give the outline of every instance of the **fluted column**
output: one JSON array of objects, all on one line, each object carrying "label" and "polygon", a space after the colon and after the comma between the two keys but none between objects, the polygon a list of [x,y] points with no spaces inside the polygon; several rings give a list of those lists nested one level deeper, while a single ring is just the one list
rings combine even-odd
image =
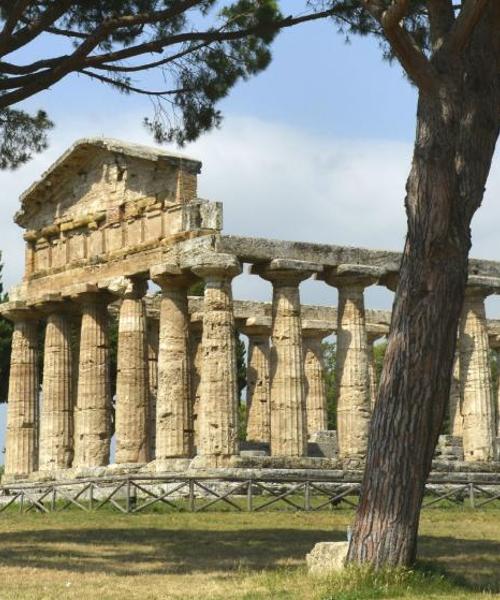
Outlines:
[{"label": "fluted column", "polygon": [[170,274],[159,268],[151,273],[154,280],[161,288],[158,370],[158,386],[156,416],[156,468],[161,470],[163,461],[175,458],[191,457],[193,452],[193,432],[191,404],[191,382],[189,346],[189,319],[187,291],[193,280],[190,275]]},{"label": "fluted column", "polygon": [[375,342],[386,334],[385,328],[376,324],[371,324],[367,331],[367,344],[368,366],[368,370],[370,405],[371,412],[373,412],[377,397],[378,385],[374,349]]},{"label": "fluted column", "polygon": [[148,360],[149,378],[148,376],[149,388],[149,426],[148,430],[150,453],[150,459],[155,458],[156,452],[156,408],[158,384],[158,362],[159,340],[159,319],[147,318],[147,338]]},{"label": "fluted column", "polygon": [[269,340],[271,331],[271,319],[251,317],[247,319],[245,324],[240,327],[240,331],[247,336],[249,340],[247,362],[247,411],[246,438],[248,442],[269,443],[271,434],[270,423],[270,374],[269,370],[270,350]]},{"label": "fluted column", "polygon": [[147,290],[147,282],[143,279],[129,279],[122,293],[122,301],[119,313],[115,418],[116,452],[115,460],[116,464],[133,463],[144,463],[150,461],[149,418],[150,400],[146,313],[143,298]]},{"label": "fluted column", "polygon": [[205,280],[202,345],[201,390],[198,418],[199,439],[197,451],[206,463],[212,466],[222,466],[239,452],[238,427],[238,406],[239,402],[237,382],[236,347],[231,282],[232,278],[241,272],[241,266],[234,256],[220,254],[201,259],[193,269],[194,273]]},{"label": "fluted column", "polygon": [[200,320],[199,322],[191,323],[190,331],[191,383],[191,400],[193,424],[193,441],[196,452],[199,445],[199,409],[201,389],[201,368],[203,352],[202,343],[202,324]]},{"label": "fluted column", "polygon": [[274,259],[267,265],[254,265],[251,271],[272,282],[273,286],[272,321],[271,376],[271,455],[276,456],[300,457],[307,455],[307,445],[305,384],[299,283],[321,267],[300,261]]},{"label": "fluted column", "polygon": [[338,302],[336,383],[337,393],[337,435],[340,459],[362,459],[366,456],[369,426],[371,415],[371,405],[367,334],[366,329],[364,299],[364,288],[376,282],[376,277],[367,269],[354,265],[342,265],[333,273],[328,273],[324,280],[329,284],[337,286],[339,295]]},{"label": "fluted column", "polygon": [[[450,388],[449,410],[450,420],[450,434],[454,436],[462,437],[463,433],[463,420],[461,411],[462,399],[460,376],[460,350],[458,346],[456,351],[453,364],[452,377]],[[457,345],[461,342],[458,340]]]},{"label": "fluted column", "polygon": [[482,461],[489,461],[494,459],[494,418],[490,368],[488,335],[484,303],[485,297],[489,292],[477,287],[468,287],[466,293],[460,326],[460,373],[462,400],[463,433],[464,459],[471,462]]},{"label": "fluted column", "polygon": [[64,312],[64,307],[58,306],[52,308],[47,320],[45,335],[43,377],[43,399],[40,418],[40,446],[39,467],[41,471],[70,468],[73,460],[73,412],[74,390],[72,361],[73,351],[71,344],[71,317]]},{"label": "fluted column", "polygon": [[2,314],[14,323],[10,368],[7,414],[5,473],[6,478],[21,478],[27,476],[38,469],[39,418],[38,345],[38,323],[35,315],[26,310]]},{"label": "fluted column", "polygon": [[333,333],[333,328],[323,322],[303,321],[304,366],[306,387],[306,411],[307,433],[309,438],[315,433],[328,430],[328,422],[327,399],[325,376],[325,368],[322,344],[323,339]]},{"label": "fluted column", "polygon": [[82,317],[81,322],[77,400],[75,410],[75,454],[73,467],[89,467],[106,466],[109,462],[111,427],[111,400],[109,360],[108,316],[107,305],[110,299],[105,292],[85,293],[75,299],[81,304]]}]

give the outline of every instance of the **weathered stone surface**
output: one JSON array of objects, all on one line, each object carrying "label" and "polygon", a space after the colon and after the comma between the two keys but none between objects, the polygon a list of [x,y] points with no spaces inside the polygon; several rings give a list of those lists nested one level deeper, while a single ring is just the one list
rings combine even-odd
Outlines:
[{"label": "weathered stone surface", "polygon": [[148,431],[150,446],[150,457],[154,459],[156,451],[156,408],[158,384],[158,361],[159,339],[159,320],[147,318],[147,338],[148,360],[148,368],[149,372],[148,377],[150,398],[149,409],[149,427]]},{"label": "weathered stone surface", "polygon": [[30,319],[30,315],[17,315],[13,313],[9,316],[14,322],[10,369],[8,400],[6,441],[5,476],[13,478],[25,476],[38,469],[39,418],[38,393],[38,324],[36,320]]},{"label": "weathered stone surface", "polygon": [[494,429],[493,406],[489,357],[489,350],[484,303],[485,292],[480,288],[469,288],[464,301],[460,330],[460,372],[462,403],[464,457],[466,461],[490,461],[494,459]]},{"label": "weathered stone surface", "polygon": [[95,467],[107,465],[109,460],[111,429],[110,414],[111,402],[109,359],[108,318],[106,302],[110,301],[102,294],[90,294],[79,298],[82,308],[79,362],[79,373],[77,400],[75,410],[75,453],[73,467]]},{"label": "weathered stone surface", "polygon": [[289,261],[273,261],[268,265],[255,267],[252,271],[271,281],[273,286],[271,369],[271,452],[273,456],[304,456],[307,452],[307,434],[305,392],[305,379],[299,287],[300,282],[312,275],[315,265]]},{"label": "weathered stone surface", "polygon": [[158,468],[162,469],[162,461],[193,456],[193,430],[190,361],[189,334],[189,318],[187,300],[187,290],[192,281],[191,276],[161,274],[154,279],[162,288],[160,311],[157,411],[156,442],[156,461]]},{"label": "weathered stone surface", "polygon": [[69,316],[63,313],[61,307],[57,307],[48,317],[45,333],[43,383],[43,399],[40,417],[40,436],[39,469],[44,470],[64,469],[71,466],[73,458],[73,408],[74,392],[71,339],[71,322]]},{"label": "weathered stone surface", "polygon": [[129,285],[123,293],[123,300],[121,305],[118,326],[118,339],[115,422],[116,450],[115,462],[119,464],[128,463],[143,463],[150,460],[151,443],[149,439],[150,415],[150,397],[146,315],[143,297],[147,288],[147,282],[143,280],[130,280]]},{"label": "weathered stone surface", "polygon": [[229,459],[238,452],[238,396],[236,362],[235,329],[232,302],[231,279],[241,272],[241,266],[233,256],[219,256],[215,257],[202,257],[193,269],[194,273],[205,280],[203,329],[202,344],[201,391],[198,414],[198,453],[206,463],[214,466],[226,464]]},{"label": "weathered stone surface", "polygon": [[[449,416],[450,422],[450,434],[453,436],[463,436],[463,420],[461,411],[462,409],[462,388],[460,380],[460,348],[457,348],[453,364],[452,379],[450,389]],[[458,346],[460,345],[460,341],[458,341]]]},{"label": "weathered stone surface", "polygon": [[203,353],[202,340],[202,327],[200,323],[190,325],[190,347],[191,369],[191,397],[193,425],[194,446],[197,450],[199,443],[199,411],[201,391],[201,369]]},{"label": "weathered stone surface", "polygon": [[269,338],[271,330],[270,318],[248,318],[244,325],[238,329],[249,338],[247,368],[247,415],[246,438],[248,442],[260,442],[269,443],[271,438],[270,386],[270,374],[269,370],[270,356]]},{"label": "weathered stone surface", "polygon": [[312,575],[322,576],[332,572],[339,571],[344,568],[349,546],[349,542],[321,542],[316,544],[309,554],[306,555],[306,560],[309,572]]},{"label": "weathered stone surface", "polygon": [[337,390],[337,432],[340,457],[344,459],[362,458],[366,455],[371,408],[368,350],[364,304],[364,288],[374,282],[370,277],[360,275],[352,278],[338,277],[334,275],[326,278],[327,283],[339,286],[336,380]]},{"label": "weathered stone surface", "polygon": [[302,320],[302,325],[304,356],[304,364],[306,403],[306,418],[308,439],[317,432],[327,430],[328,424],[326,384],[324,374],[325,369],[322,343],[323,339],[331,334],[333,330],[325,323]]}]

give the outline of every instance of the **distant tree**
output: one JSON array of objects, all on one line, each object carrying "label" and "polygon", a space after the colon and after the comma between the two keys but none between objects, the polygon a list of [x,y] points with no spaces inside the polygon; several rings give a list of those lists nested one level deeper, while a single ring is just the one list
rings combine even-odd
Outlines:
[{"label": "distant tree", "polygon": [[[7,402],[9,377],[12,334],[13,328],[12,323],[1,316],[0,317],[0,402]],[[8,301],[8,295],[4,292],[2,278],[3,264],[1,261],[1,251],[0,253],[0,302],[4,302]]]},{"label": "distant tree", "polygon": [[336,430],[336,410],[337,406],[336,383],[336,378],[335,374],[336,370],[336,342],[323,342],[322,345],[325,368],[324,373],[326,388],[328,419],[328,430]]},{"label": "distant tree", "polygon": [[[270,45],[279,29],[328,15],[331,11],[311,12],[294,17],[282,17],[276,0],[134,0],[0,0],[0,168],[13,168],[29,160],[33,154],[47,148],[47,131],[54,125],[44,110],[31,114],[13,106],[55,85],[73,73],[109,86],[122,93],[144,95],[152,101],[155,114],[143,121],[158,142],[173,141],[181,144],[220,124],[222,115],[215,105],[239,82],[265,69],[271,60]],[[140,78],[147,72],[153,73],[157,85]],[[37,60],[28,59],[32,47],[36,47]],[[43,43],[57,40],[57,46]]]}]

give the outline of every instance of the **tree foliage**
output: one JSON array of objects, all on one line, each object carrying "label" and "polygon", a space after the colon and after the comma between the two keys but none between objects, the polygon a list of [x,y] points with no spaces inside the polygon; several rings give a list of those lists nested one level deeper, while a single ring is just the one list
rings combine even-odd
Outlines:
[{"label": "tree foliage", "polygon": [[[0,136],[0,168],[13,168],[29,160],[32,154],[45,149],[52,122],[42,110],[33,115],[11,107],[55,85],[69,75],[75,74],[112,87],[121,93],[144,95],[152,100],[154,113],[143,120],[157,142],[173,141],[182,144],[219,125],[222,117],[217,105],[238,81],[245,80],[266,68],[271,60],[270,46],[279,29],[330,15],[330,10],[285,17],[280,12],[277,0],[235,0],[231,2],[214,0],[0,0]],[[59,50],[31,60],[36,43],[36,49],[53,46]]]},{"label": "tree foliage", "polygon": [[[7,400],[9,376],[11,347],[12,335],[13,327],[11,323],[0,315],[0,402],[6,402]],[[1,251],[0,254],[0,302],[6,302],[9,298],[3,289],[2,275],[3,265],[1,261]]]}]

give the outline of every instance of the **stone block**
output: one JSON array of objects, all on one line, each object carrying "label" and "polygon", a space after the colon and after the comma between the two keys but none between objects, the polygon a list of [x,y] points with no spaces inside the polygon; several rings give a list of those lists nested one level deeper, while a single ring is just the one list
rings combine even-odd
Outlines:
[{"label": "stone block", "polygon": [[338,452],[337,433],[335,430],[326,430],[324,431],[319,431],[312,434],[309,439],[308,446],[308,456],[318,457],[335,458]]},{"label": "stone block", "polygon": [[325,575],[329,573],[339,571],[344,568],[349,546],[349,542],[321,542],[316,544],[309,554],[306,555],[306,559],[308,570],[311,575]]}]

